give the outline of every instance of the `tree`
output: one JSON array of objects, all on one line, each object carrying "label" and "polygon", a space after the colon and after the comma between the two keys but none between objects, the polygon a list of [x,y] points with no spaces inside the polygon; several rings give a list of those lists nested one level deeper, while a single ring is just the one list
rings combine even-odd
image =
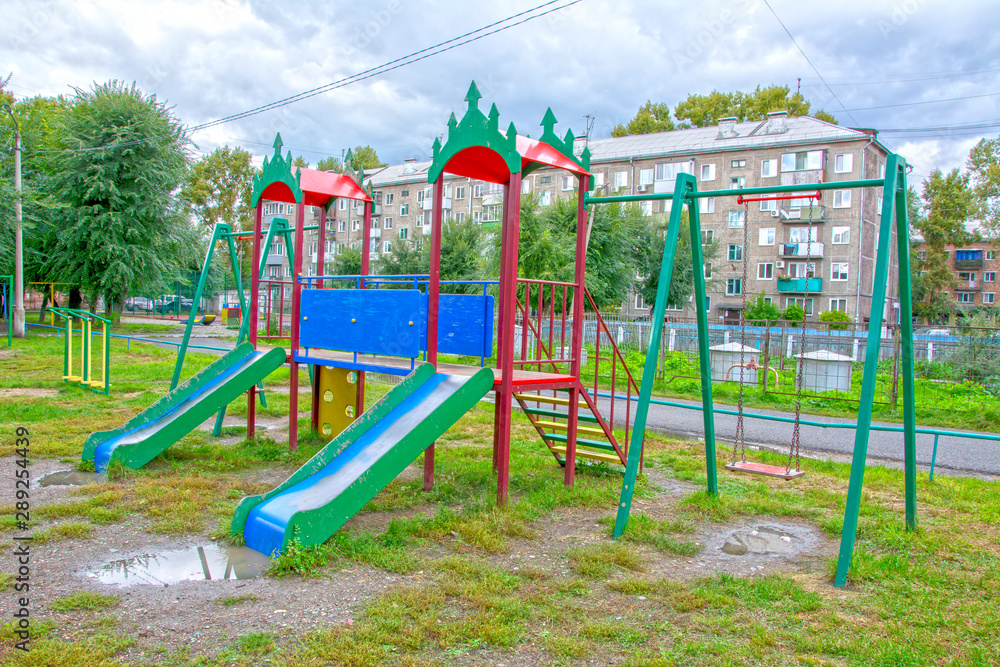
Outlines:
[{"label": "tree", "polygon": [[298,167],[308,169],[310,165],[308,161],[307,161],[300,155],[293,157],[292,164],[294,167]]},{"label": "tree", "polygon": [[379,274],[384,275],[408,275],[425,274],[429,272],[429,258],[422,245],[418,240],[399,239],[392,241],[392,252],[383,254],[379,262]]},{"label": "tree", "polygon": [[[681,214],[680,231],[674,256],[674,264],[666,303],[679,307],[689,302],[694,293],[694,268],[692,251],[689,237],[685,232],[688,228],[688,213],[685,209]],[[663,258],[665,226],[660,226],[647,244],[646,262],[643,271],[645,277],[640,282],[638,286],[645,302],[650,305],[651,313],[656,300],[660,270]],[[707,265],[719,255],[719,242],[714,242],[702,245],[703,260]],[[706,279],[706,288],[711,289],[714,279]]]},{"label": "tree", "polygon": [[316,169],[320,171],[327,171],[331,172],[344,173],[345,169],[343,162],[340,158],[329,156],[320,159],[317,164]]},{"label": "tree", "polygon": [[[951,308],[950,300],[941,298],[956,284],[956,278],[949,261],[945,246],[963,246],[975,238],[965,227],[965,223],[976,208],[969,184],[969,175],[960,173],[956,168],[947,175],[936,169],[924,182],[919,206],[913,207],[912,226],[924,239],[918,251],[912,272],[919,277],[919,303],[915,292],[914,301],[922,306],[915,309],[932,320],[947,314],[947,309]],[[916,204],[916,193],[908,193],[908,200]]]},{"label": "tree", "polygon": [[764,290],[759,295],[748,301],[746,307],[744,314],[745,321],[753,326],[766,326],[780,319],[782,315],[780,309],[772,302],[766,299]]},{"label": "tree", "polygon": [[790,326],[798,326],[798,323],[804,321],[805,317],[805,312],[803,307],[795,303],[789,303],[782,315],[782,319],[788,322]]},{"label": "tree", "polygon": [[833,330],[841,329],[839,330],[847,329],[852,320],[850,316],[845,312],[837,310],[829,310],[821,313],[819,317],[820,321],[829,323],[829,328]]},{"label": "tree", "polygon": [[625,125],[617,124],[611,133],[613,137],[654,133],[675,130],[675,125],[670,115],[670,106],[664,103],[654,103],[650,99],[639,109],[635,117]]},{"label": "tree", "polygon": [[187,141],[180,123],[154,95],[147,96],[133,84],[113,81],[85,90],[79,89],[63,117],[62,131],[65,148],[73,150],[60,154],[55,184],[67,208],[60,215],[58,236],[47,266],[61,281],[77,283],[92,302],[103,295],[107,312],[120,308],[128,292],[154,291],[163,274],[189,262],[197,253],[197,237],[174,193],[181,187],[187,166],[185,151]]},{"label": "tree", "polygon": [[360,247],[353,246],[344,249],[337,254],[333,261],[333,269],[334,275],[360,275],[362,271],[362,255]]},{"label": "tree", "polygon": [[[483,234],[481,225],[471,220],[457,222],[452,220],[442,225],[441,252],[441,280],[474,280],[481,277],[481,267],[483,256]],[[464,286],[454,285],[442,290],[454,293],[481,293],[481,286],[472,285]]]},{"label": "tree", "polygon": [[967,165],[971,178],[976,208],[976,215],[983,220],[988,231],[994,237],[1000,234],[1000,137],[991,140],[983,139],[971,149]]},{"label": "tree", "polygon": [[210,230],[218,223],[225,223],[237,230],[249,230],[253,220],[253,210],[250,204],[254,177],[260,172],[252,164],[252,154],[239,147],[231,148],[227,145],[216,150],[195,163],[187,176],[182,191],[183,196],[191,204],[193,213],[203,227]]},{"label": "tree", "polygon": [[352,165],[355,170],[361,168],[367,171],[387,166],[379,158],[375,149],[368,145],[362,146],[358,145],[352,149]]},{"label": "tree", "polygon": [[[695,127],[705,127],[716,125],[721,118],[734,117],[739,121],[764,120],[768,112],[787,111],[790,116],[808,116],[811,104],[799,93],[791,94],[788,86],[773,85],[766,88],[757,87],[752,93],[711,91],[708,95],[692,94],[674,108],[674,116],[679,120],[688,121],[681,124],[680,128]],[[822,110],[817,112],[817,118],[836,124],[835,118]]]}]

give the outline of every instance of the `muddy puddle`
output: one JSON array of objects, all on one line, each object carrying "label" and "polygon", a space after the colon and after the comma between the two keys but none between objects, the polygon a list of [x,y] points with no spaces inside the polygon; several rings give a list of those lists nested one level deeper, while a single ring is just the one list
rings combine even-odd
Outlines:
[{"label": "muddy puddle", "polygon": [[181,549],[136,555],[112,561],[87,574],[101,583],[123,587],[138,585],[166,586],[186,581],[210,581],[217,580],[250,579],[260,576],[265,572],[269,562],[267,557],[249,548],[213,544],[205,546],[194,546]]},{"label": "muddy puddle", "polygon": [[731,555],[738,555],[755,554],[759,555],[776,554],[793,554],[800,548],[799,541],[792,533],[770,527],[761,526],[756,528],[735,531],[727,539],[721,548],[724,553]]},{"label": "muddy puddle", "polygon": [[65,470],[51,473],[39,479],[37,483],[38,487],[61,486],[80,486],[107,481],[106,477],[102,473],[92,472],[84,472],[72,470]]}]

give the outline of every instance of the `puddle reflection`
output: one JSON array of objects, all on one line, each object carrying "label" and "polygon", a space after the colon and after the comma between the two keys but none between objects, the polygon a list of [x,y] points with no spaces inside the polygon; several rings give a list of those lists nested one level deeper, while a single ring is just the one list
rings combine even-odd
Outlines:
[{"label": "puddle reflection", "polygon": [[136,555],[129,558],[112,561],[89,575],[102,583],[126,587],[136,585],[155,585],[164,586],[185,581],[201,581],[231,579],[250,579],[262,575],[270,561],[267,557],[249,548],[213,544],[206,546],[190,547],[183,549]]}]

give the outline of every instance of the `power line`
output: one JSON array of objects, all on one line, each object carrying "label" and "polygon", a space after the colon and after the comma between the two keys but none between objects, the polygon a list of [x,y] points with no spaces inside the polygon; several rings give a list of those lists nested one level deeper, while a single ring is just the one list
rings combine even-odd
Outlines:
[{"label": "power line", "polygon": [[768,8],[804,58],[826,87],[834,98],[855,124],[856,127],[861,125],[851,114],[832,89],[826,82],[822,75],[806,54],[769,3],[769,0],[764,0],[764,3]]},{"label": "power line", "polygon": [[845,111],[861,111],[914,106],[939,103],[961,101],[965,100],[999,96],[1000,92],[994,93],[964,96],[953,98],[934,100],[894,104],[850,109]]},{"label": "power line", "polygon": [[978,70],[956,70],[933,73],[907,74],[873,77],[864,77],[853,80],[842,80],[832,79],[833,82],[826,85],[839,86],[878,85],[889,83],[903,83],[930,80],[971,76],[988,73],[1000,72],[1000,68],[991,68]]},{"label": "power line", "polygon": [[[542,12],[537,11],[558,3],[563,0],[549,0],[549,1],[452,38],[322,86],[252,109],[187,128],[187,133],[192,134],[198,131],[273,110],[320,94],[375,77],[465,45],[577,4],[583,0],[572,0]],[[64,153],[87,152],[129,146],[165,138],[173,138],[173,134],[162,135],[102,146],[59,150],[38,150],[33,153]]]}]

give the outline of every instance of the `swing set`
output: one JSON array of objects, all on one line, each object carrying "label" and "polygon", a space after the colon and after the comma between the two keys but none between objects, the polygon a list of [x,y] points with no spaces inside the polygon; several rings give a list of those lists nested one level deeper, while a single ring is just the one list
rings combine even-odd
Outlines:
[{"label": "swing set", "polygon": [[[905,521],[908,531],[916,528],[916,474],[912,296],[906,192],[906,161],[898,154],[889,154],[884,178],[724,190],[698,191],[695,176],[684,173],[678,174],[673,192],[586,198],[586,204],[672,200],[652,322],[663,323],[683,212],[687,206],[693,266],[703,266],[698,199],[736,196],[743,206],[759,195],[780,199],[799,198],[818,199],[826,189],[882,188],[882,208],[878,231],[869,322],[855,440],[835,584],[838,588],[846,585],[856,536],[872,415],[878,358],[889,272],[892,232],[895,227],[898,263],[901,339],[901,378],[903,390]],[[641,447],[660,350],[662,327],[653,325],[648,345],[623,484],[612,538],[620,538],[628,522],[640,460]],[[695,270],[694,281],[706,457],[707,492],[715,497],[719,492],[704,272]],[[803,363],[800,353],[796,382],[796,411],[788,462],[785,466],[766,466],[746,461],[741,382],[736,443],[733,461],[725,468],[736,473],[751,473],[788,480],[803,476],[799,459],[802,376]],[[744,276],[746,280],[749,218],[744,219]],[[806,255],[812,239],[812,211],[811,207]],[[741,314],[741,337],[746,339],[745,317]],[[741,359],[741,380],[747,364]]]}]

